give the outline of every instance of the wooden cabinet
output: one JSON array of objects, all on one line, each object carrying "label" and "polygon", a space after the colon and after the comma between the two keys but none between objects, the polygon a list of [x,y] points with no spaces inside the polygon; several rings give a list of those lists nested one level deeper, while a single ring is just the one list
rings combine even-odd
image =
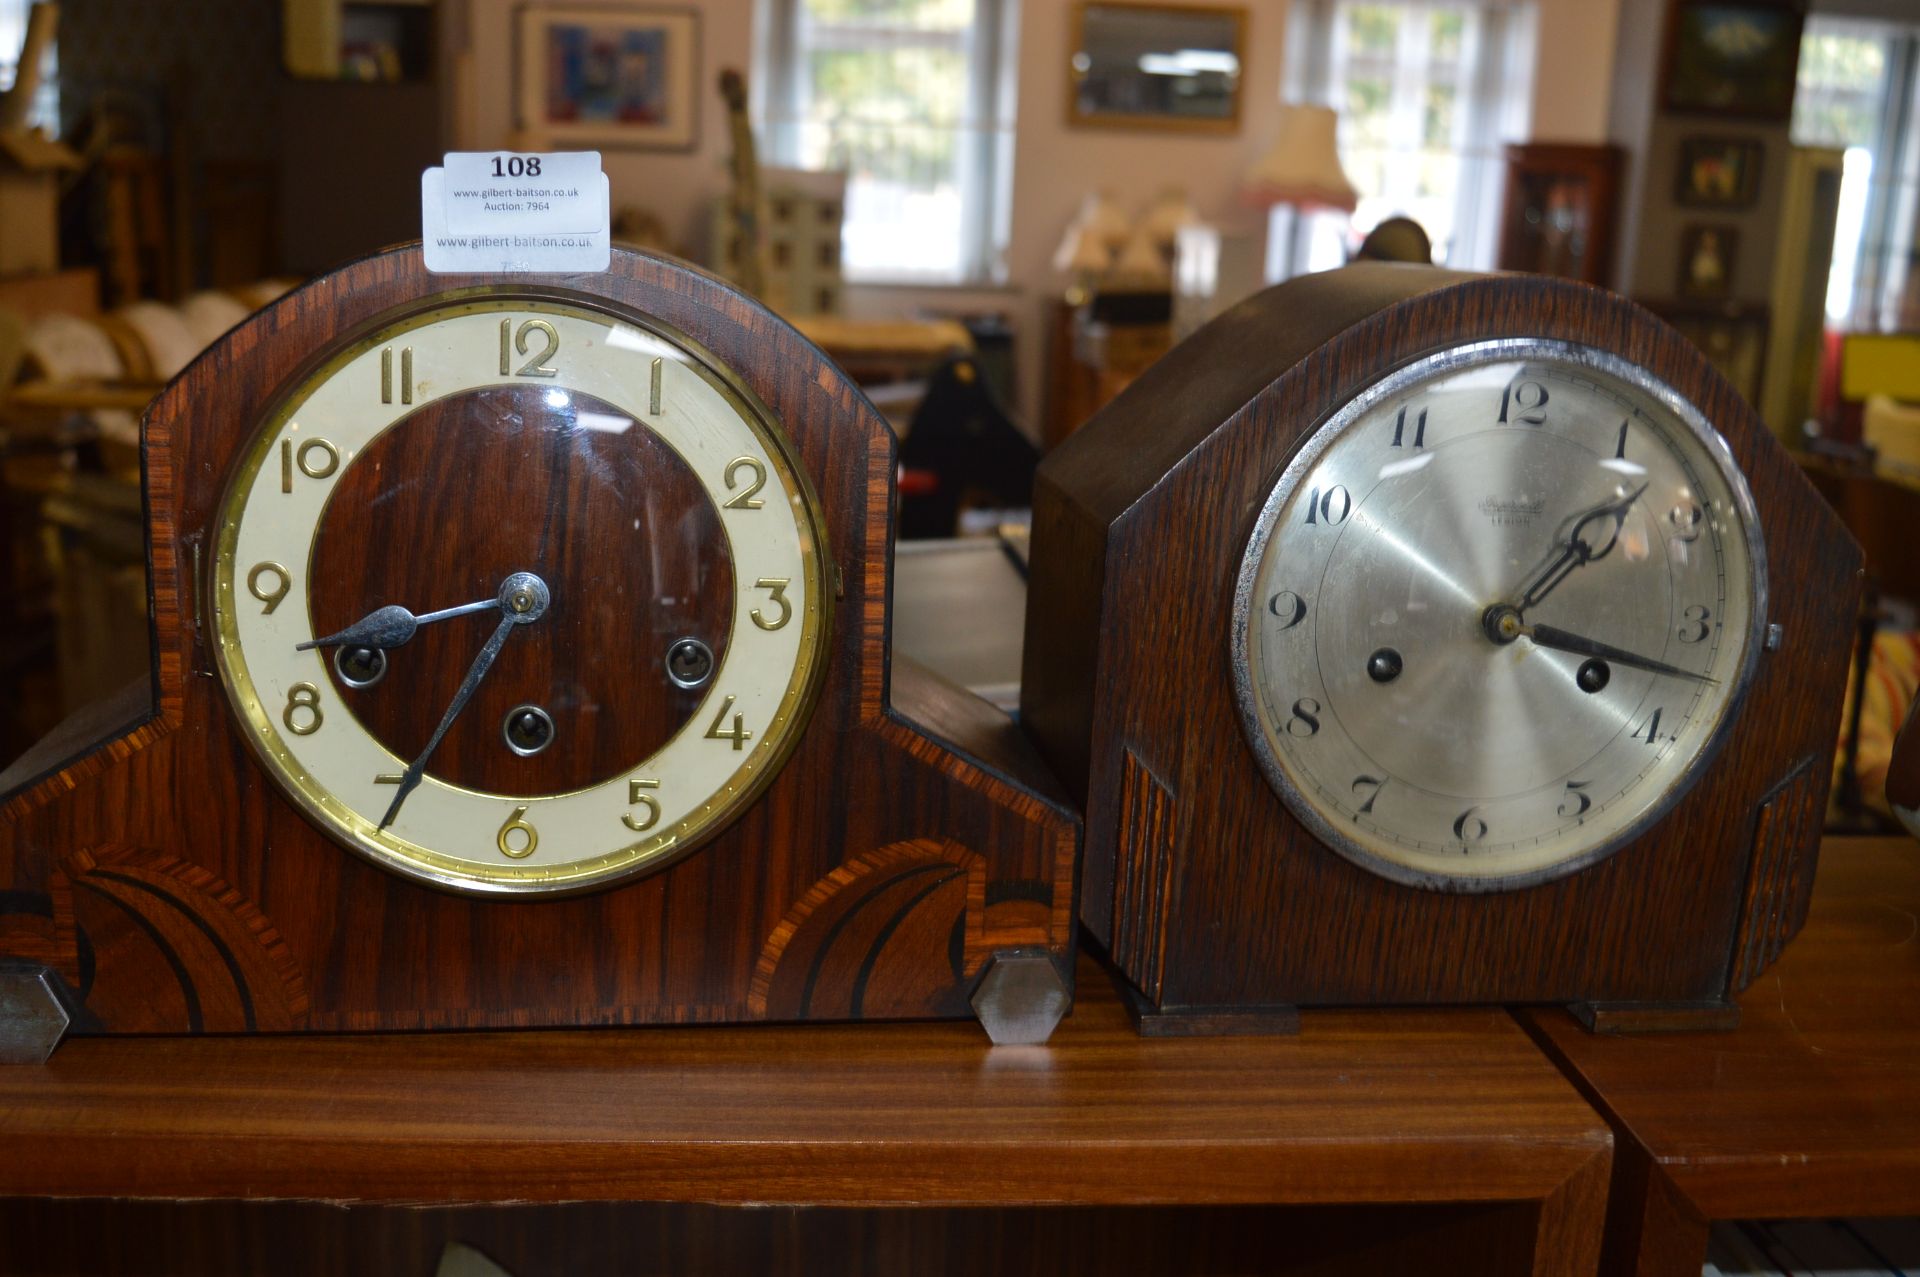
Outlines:
[{"label": "wooden cabinet", "polygon": [[1042,443],[1050,451],[1114,399],[1175,344],[1172,326],[1157,307],[1158,297],[1151,297],[1145,307],[1104,307],[1097,301],[1081,305],[1057,299],[1050,306],[1047,398]]},{"label": "wooden cabinet", "polygon": [[1604,285],[1612,279],[1617,202],[1622,152],[1615,146],[1550,143],[1526,143],[1507,146],[1507,176],[1498,265],[1500,269],[1552,275]]},{"label": "wooden cabinet", "polygon": [[282,26],[285,75],[278,84],[278,270],[304,276],[420,235],[420,174],[450,149],[450,119],[437,32],[438,10],[431,0],[286,0]]}]

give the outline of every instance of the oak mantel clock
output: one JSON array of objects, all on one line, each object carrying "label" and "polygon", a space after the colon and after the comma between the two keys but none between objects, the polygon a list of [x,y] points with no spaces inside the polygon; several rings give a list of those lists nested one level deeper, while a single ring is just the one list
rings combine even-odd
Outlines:
[{"label": "oak mantel clock", "polygon": [[887,651],[894,439],[853,383],[787,325],[722,283],[675,262],[618,250],[604,275],[432,277],[410,246],[365,259],[307,285],[235,330],[171,384],[148,413],[145,446],[156,664],[152,683],[43,744],[8,772],[0,837],[0,960],[61,1000],[76,1032],[224,1032],[962,1016],[979,1007],[990,1028],[1041,1036],[1065,1006],[1077,819],[1011,721]]},{"label": "oak mantel clock", "polygon": [[1250,299],[1179,347],[1042,465],[1036,491],[1022,720],[1087,812],[1082,922],[1134,987],[1144,1032],[1285,1030],[1302,1004],[1562,1002],[1600,1029],[1726,1024],[1732,1001],[1801,925],[1810,888],[1859,587],[1860,551],[1745,403],[1676,332],[1621,298],[1540,277],[1461,275],[1420,267],[1364,265],[1302,278]]}]

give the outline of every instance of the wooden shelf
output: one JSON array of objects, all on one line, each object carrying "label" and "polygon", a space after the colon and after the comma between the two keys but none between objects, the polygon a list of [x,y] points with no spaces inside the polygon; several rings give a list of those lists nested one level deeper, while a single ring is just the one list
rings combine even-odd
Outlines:
[{"label": "wooden shelf", "polygon": [[1590,1036],[1561,1011],[1529,1011],[1522,1017],[1613,1123],[1619,1140],[1605,1272],[1698,1276],[1712,1220],[1920,1214],[1920,914],[1920,846],[1905,838],[1833,839],[1825,842],[1807,925],[1782,958],[1741,997],[1742,1024],[1735,1033],[1631,1037]]},{"label": "wooden shelf", "polygon": [[[1300,1038],[1138,1039],[1102,970],[1083,961],[1079,1007],[1048,1048],[990,1049],[974,1024],[69,1041],[46,1067],[0,1069],[1,1223],[38,1255],[100,1255],[113,1237],[167,1235],[182,1253],[222,1255],[230,1237],[254,1258],[276,1247],[408,1247],[429,1257],[446,1236],[478,1238],[535,1272],[564,1270],[559,1257],[625,1255],[637,1228],[736,1258],[826,1247],[852,1271],[885,1271],[889,1256],[974,1256],[953,1271],[1008,1271],[1007,1254],[1073,1255],[1072,1271],[1110,1269],[1129,1253],[1167,1257],[1166,1271],[1264,1271],[1242,1250],[1184,1244],[1198,1230],[1266,1229],[1350,1272],[1373,1238],[1387,1255],[1432,1254],[1434,1272],[1519,1267],[1543,1273],[1698,1273],[1711,1219],[1920,1213],[1920,900],[1920,847],[1905,839],[1829,840],[1806,931],[1742,999],[1744,1025],[1732,1034],[1592,1037],[1560,1011],[1464,1010],[1306,1012]],[[1604,1123],[1524,1034],[1522,1024],[1569,1070],[1618,1131],[1617,1167]],[[1489,1233],[1520,1246],[1511,1265],[1480,1249]]]},{"label": "wooden shelf", "polygon": [[0,1195],[137,1198],[285,1198],[384,1203],[627,1201],[841,1205],[1532,1203],[1539,1207],[1534,1272],[1578,1271],[1596,1247],[1611,1143],[1606,1127],[1502,1011],[1310,1012],[1301,1037],[1149,1040],[1137,1038],[1103,970],[1083,961],[1079,1007],[1047,1048],[991,1048],[973,1023],[263,1038],[72,1040],[47,1065],[0,1070]]}]

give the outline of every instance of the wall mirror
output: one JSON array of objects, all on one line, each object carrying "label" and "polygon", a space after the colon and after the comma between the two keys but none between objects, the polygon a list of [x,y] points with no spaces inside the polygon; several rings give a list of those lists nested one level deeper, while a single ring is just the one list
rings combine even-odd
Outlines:
[{"label": "wall mirror", "polygon": [[1103,2],[1078,5],[1069,80],[1068,122],[1081,125],[1164,128],[1222,132],[1236,131],[1239,126],[1245,14],[1241,9]]}]

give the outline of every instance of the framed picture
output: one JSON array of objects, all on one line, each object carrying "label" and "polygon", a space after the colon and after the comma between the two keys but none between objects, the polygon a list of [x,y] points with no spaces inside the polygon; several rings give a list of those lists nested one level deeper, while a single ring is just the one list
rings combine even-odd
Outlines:
[{"label": "framed picture", "polygon": [[1683,140],[1676,184],[1676,201],[1682,205],[1739,208],[1749,206],[1755,199],[1764,149],[1762,143],[1753,139],[1700,137]]},{"label": "framed picture", "polygon": [[519,126],[542,145],[562,150],[618,148],[691,149],[698,141],[699,24],[695,12],[602,6],[523,8],[518,13],[518,70]]},{"label": "framed picture", "polygon": [[1068,121],[1070,125],[1231,133],[1240,125],[1246,14],[1241,8],[1143,3],[1133,0],[1089,0],[1076,6],[1068,78]]},{"label": "framed picture", "polygon": [[1722,224],[1695,224],[1683,228],[1676,291],[1682,298],[1707,299],[1725,297],[1730,290],[1739,239],[1737,228]]},{"label": "framed picture", "polygon": [[1804,13],[1788,0],[1675,0],[1671,7],[1666,52],[1664,105],[1668,111],[1785,120],[1791,117]]}]

